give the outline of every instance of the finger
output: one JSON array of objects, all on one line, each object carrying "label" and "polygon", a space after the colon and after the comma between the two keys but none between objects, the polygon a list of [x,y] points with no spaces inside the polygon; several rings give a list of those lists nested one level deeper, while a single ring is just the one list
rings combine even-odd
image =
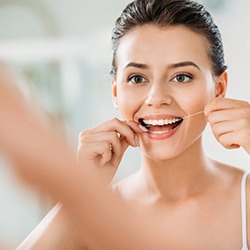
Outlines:
[{"label": "finger", "polygon": [[83,162],[84,164],[85,165],[86,165],[86,161],[95,159],[101,167],[111,160],[112,156],[112,152],[110,148],[110,144],[107,142],[96,142],[94,143],[85,143],[79,148],[78,149],[77,159],[79,163]]},{"label": "finger", "polygon": [[126,122],[120,121],[119,119],[115,118],[113,120],[107,121],[96,126],[92,128],[85,130],[81,132],[81,135],[88,134],[95,134],[103,132],[115,131],[116,132],[125,138],[126,138],[127,141],[131,146],[136,147],[135,134],[133,130],[128,126]]},{"label": "finger", "polygon": [[116,131],[113,131],[109,132],[103,132],[95,134],[81,134],[79,137],[79,143],[90,143],[97,142],[106,141],[110,143],[114,143],[115,141],[119,142],[120,135],[115,132]]},{"label": "finger", "polygon": [[[247,150],[248,151],[249,151],[250,145],[250,130],[244,126],[243,127],[240,123],[242,122],[225,122],[221,123],[218,123],[212,126],[212,131],[214,135],[218,142],[224,146],[224,147],[229,149],[232,148],[237,148],[241,146]],[[244,123],[243,121],[242,124]]]},{"label": "finger", "polygon": [[243,107],[239,107],[241,108],[226,109],[228,110],[213,111],[210,113],[209,113],[207,117],[208,121],[211,125],[222,122],[227,121],[234,121],[232,120],[238,121],[243,120],[247,121],[248,125],[250,122],[250,109]]},{"label": "finger", "polygon": [[204,110],[205,115],[207,116],[210,112],[214,111],[230,109],[234,109],[239,107],[243,107],[250,108],[250,106],[248,102],[244,101],[231,99],[227,98],[220,97],[216,97],[212,99],[211,99],[209,103],[206,106]]},{"label": "finger", "polygon": [[103,148],[105,147],[105,151],[101,154],[100,160],[101,166],[104,166],[106,163],[111,162],[113,166],[117,167],[116,166],[118,165],[115,165],[113,161],[115,161],[112,159],[114,159],[116,155],[113,150],[115,149],[113,148],[112,144],[107,144],[105,141]]},{"label": "finger", "polygon": [[234,128],[234,123],[230,122],[220,122],[222,123],[217,123],[211,126],[212,131],[217,140],[219,140],[219,137],[223,135],[224,134],[226,134],[234,131],[235,127]]},{"label": "finger", "polygon": [[114,143],[110,144],[110,150],[112,154],[112,156],[110,160],[112,165],[114,166],[118,166],[119,163],[121,159],[123,154],[122,151],[122,146],[121,141],[120,139],[118,143],[116,142],[112,142]]},{"label": "finger", "polygon": [[228,149],[232,149],[239,148],[241,145],[242,144],[238,141],[242,140],[238,137],[242,137],[241,133],[233,132],[225,134],[224,134],[219,137],[218,140],[221,145]]},{"label": "finger", "polygon": [[126,150],[129,146],[129,145],[125,139],[123,138],[121,138],[121,150],[119,156],[120,157],[118,157],[112,161],[114,165],[118,166],[119,165]]},{"label": "finger", "polygon": [[116,132],[109,132],[107,133],[101,133],[93,135],[85,135],[80,138],[79,139],[79,147],[83,148],[84,151],[84,149],[90,147],[88,146],[94,143],[95,146],[98,143],[103,143],[100,145],[104,145],[103,151],[104,150],[109,150],[110,152],[110,147],[109,147],[111,144],[112,153],[111,158],[108,160],[111,160],[112,164],[116,164],[116,162],[118,162],[121,157],[121,140],[118,136]]}]

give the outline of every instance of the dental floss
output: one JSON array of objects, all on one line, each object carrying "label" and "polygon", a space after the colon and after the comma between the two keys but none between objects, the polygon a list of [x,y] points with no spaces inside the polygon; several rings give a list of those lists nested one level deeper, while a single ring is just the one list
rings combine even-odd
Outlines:
[{"label": "dental floss", "polygon": [[[204,113],[204,111],[200,111],[189,115],[183,116],[182,119],[186,119],[194,116],[199,114]],[[148,129],[140,124],[139,123],[139,127],[142,131],[147,132],[148,132]]]},{"label": "dental floss", "polygon": [[195,113],[182,117],[182,119],[185,119],[199,114],[204,113],[204,111],[200,111]]},{"label": "dental floss", "polygon": [[[196,115],[204,113],[204,111],[200,111],[189,115],[183,116],[182,119],[185,119]],[[140,124],[139,123],[139,128],[143,130],[144,132],[148,132],[148,129],[143,126]],[[139,142],[139,141],[136,137],[137,144],[138,142],[138,147],[141,152],[144,153],[144,152],[141,148]]]}]

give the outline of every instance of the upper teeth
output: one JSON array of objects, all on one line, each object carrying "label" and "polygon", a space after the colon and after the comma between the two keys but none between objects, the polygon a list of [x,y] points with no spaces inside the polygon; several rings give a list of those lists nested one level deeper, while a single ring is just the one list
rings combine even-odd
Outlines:
[{"label": "upper teeth", "polygon": [[158,126],[156,125],[160,126],[172,124],[180,121],[182,119],[180,118],[174,118],[170,119],[165,119],[153,120],[149,119],[149,120],[144,119],[143,122],[144,124],[149,125]]}]

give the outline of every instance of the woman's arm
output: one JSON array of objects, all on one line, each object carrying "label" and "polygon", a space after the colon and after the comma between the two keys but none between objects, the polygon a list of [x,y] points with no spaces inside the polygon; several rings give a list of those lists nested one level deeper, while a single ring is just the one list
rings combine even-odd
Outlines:
[{"label": "woman's arm", "polygon": [[[113,177],[120,161],[127,147],[131,144],[135,146],[134,132],[128,125],[128,124],[117,119],[112,119],[112,120],[105,122],[87,130],[82,131],[79,137],[78,155],[77,157],[79,165],[83,167],[94,167],[92,162],[96,162],[95,167],[103,180],[106,180],[108,185]],[[87,249],[80,245],[74,234],[74,226],[67,216],[62,206],[57,204],[49,213],[20,245],[17,249],[19,250],[34,249],[65,249],[65,245],[69,249],[78,249],[76,248]],[[112,151],[110,147],[112,144]]]},{"label": "woman's arm", "polygon": [[69,249],[75,250],[79,249],[83,250],[87,250],[86,246],[80,245],[75,235],[75,230],[72,221],[68,217],[61,204],[57,204],[45,217],[38,225],[28,236],[17,248],[17,250],[38,250],[42,249],[53,250],[64,249],[71,250]]},{"label": "woman's arm", "polygon": [[147,210],[140,211],[136,210],[132,204],[126,203],[112,193],[105,182],[96,172],[95,167],[80,167],[76,162],[74,153],[70,147],[60,141],[54,136],[53,132],[44,127],[38,120],[36,115],[17,93],[10,89],[6,78],[0,75],[0,149],[12,162],[14,168],[22,179],[28,184],[45,192],[50,194],[54,199],[60,201],[64,207],[69,219],[74,225],[79,242],[87,245],[89,249],[112,250],[112,249],[127,250],[132,250],[173,249],[170,245],[170,239],[159,223],[154,223],[157,215],[151,214]]}]

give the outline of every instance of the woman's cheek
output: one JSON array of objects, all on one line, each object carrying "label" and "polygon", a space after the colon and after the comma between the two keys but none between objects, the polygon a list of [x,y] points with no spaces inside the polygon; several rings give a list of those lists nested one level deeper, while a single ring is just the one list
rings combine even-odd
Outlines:
[{"label": "woman's cheek", "polygon": [[209,101],[213,96],[212,92],[209,91],[209,92],[202,90],[194,90],[189,93],[186,93],[180,96],[179,97],[179,104],[186,113],[189,114],[197,112],[203,111],[205,107]]},{"label": "woman's cheek", "polygon": [[135,96],[132,92],[131,94],[124,92],[123,91],[122,95],[118,95],[118,106],[119,112],[122,118],[126,120],[130,120],[134,118],[133,117],[135,113],[139,108],[140,107],[139,100],[138,96]]}]

